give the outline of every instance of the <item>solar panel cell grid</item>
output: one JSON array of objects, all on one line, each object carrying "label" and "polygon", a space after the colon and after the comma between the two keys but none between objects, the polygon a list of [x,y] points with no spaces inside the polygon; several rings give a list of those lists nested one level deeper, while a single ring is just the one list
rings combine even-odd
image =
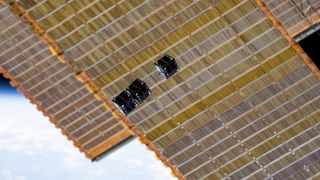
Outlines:
[{"label": "solar panel cell grid", "polygon": [[[97,99],[85,88],[83,84],[76,79],[74,73],[71,68],[67,65],[60,63],[56,57],[52,56],[47,44],[39,37],[35,34],[30,26],[14,15],[3,14],[8,16],[1,21],[1,27],[11,27],[2,31],[6,34],[1,38],[5,39],[0,44],[7,49],[1,52],[1,67],[17,78],[11,79],[17,82],[22,87],[24,92],[26,92],[32,96],[32,102],[38,103],[40,109],[44,109],[45,113],[52,115],[51,121],[61,128],[90,159],[102,153],[112,146],[101,148],[97,151],[91,147],[86,150],[84,144],[91,141],[97,144],[108,142],[109,139],[120,131],[125,131],[118,121],[113,120],[111,124],[106,122],[110,122],[111,114],[102,116],[101,114],[108,112]],[[72,132],[86,125],[86,130],[91,132],[91,136],[85,135],[79,140],[79,132],[75,136]],[[120,138],[125,139],[130,137],[130,133],[122,133]],[[108,132],[109,127],[105,127],[106,123],[109,126],[117,126],[117,129]],[[3,12],[10,11],[8,6],[3,6]],[[99,124],[91,123],[99,117]],[[110,136],[100,135],[100,132],[106,134]],[[104,126],[97,126],[100,124],[104,124]],[[82,136],[84,133],[80,131]],[[100,153],[95,154],[91,152]],[[99,141],[95,140],[99,138]]]},{"label": "solar panel cell grid", "polygon": [[[124,0],[68,1],[31,1],[21,0],[17,1],[52,39],[61,50],[61,57],[53,56],[44,42],[6,7],[0,11],[0,30],[5,34],[0,36],[6,43],[0,42],[0,59],[1,67],[9,71],[17,80],[56,120],[86,151],[96,155],[115,145],[131,134],[118,123],[119,114],[110,111],[109,100],[104,104],[98,99],[112,99],[138,78],[145,82],[153,93],[124,120],[140,130],[134,132],[143,138],[145,134],[148,146],[155,145],[155,150],[168,159],[172,170],[177,169],[187,179],[247,178],[252,179],[275,178],[281,179],[289,177],[297,178],[317,176],[319,165],[318,151],[319,121],[319,80],[314,73],[316,69],[311,67],[308,59],[291,38],[319,21],[319,2],[315,0],[288,0],[281,2],[274,0],[227,0],[211,1],[207,0],[133,1]],[[166,54],[175,58],[180,68],[179,72],[168,79],[161,77],[155,68],[154,63]],[[85,80],[81,82],[75,80],[80,71]],[[97,93],[106,95],[101,98]],[[62,65],[61,58],[66,62]]]}]

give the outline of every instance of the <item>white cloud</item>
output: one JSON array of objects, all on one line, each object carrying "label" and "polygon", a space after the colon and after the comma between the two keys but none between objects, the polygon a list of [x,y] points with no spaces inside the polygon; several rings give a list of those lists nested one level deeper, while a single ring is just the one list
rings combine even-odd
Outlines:
[{"label": "white cloud", "polygon": [[1,174],[0,179],[8,180],[15,179],[39,179],[58,179],[97,180],[101,179],[122,180],[141,180],[145,179],[152,180],[164,180],[173,179],[168,168],[163,167],[161,162],[154,157],[154,153],[146,150],[146,147],[135,140],[98,162],[93,163],[89,160],[85,158],[83,154],[68,141],[66,137],[61,134],[61,132],[52,125],[47,118],[43,117],[41,113],[36,110],[35,106],[31,105],[27,100],[20,98],[4,99],[0,95],[0,118],[2,123],[0,127],[0,159],[6,159],[6,162],[0,162],[0,170]]},{"label": "white cloud", "polygon": [[1,169],[0,174],[1,179],[6,180],[26,180],[26,178],[21,176],[17,176],[12,173],[11,171],[7,170],[2,170]]}]

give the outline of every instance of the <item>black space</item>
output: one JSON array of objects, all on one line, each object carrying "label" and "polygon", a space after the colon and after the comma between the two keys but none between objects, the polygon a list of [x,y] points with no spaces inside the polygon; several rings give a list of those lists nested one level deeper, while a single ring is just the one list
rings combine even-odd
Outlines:
[{"label": "black space", "polygon": [[16,92],[18,91],[16,91],[15,88],[12,87],[9,82],[11,82],[8,79],[4,78],[2,74],[0,74],[0,100],[1,102],[1,97],[4,95],[16,95],[20,94]]},{"label": "black space", "polygon": [[320,70],[320,30],[316,31],[318,32],[315,32],[299,42],[300,45],[313,61],[317,66]]},{"label": "black space", "polygon": [[9,80],[3,77],[1,73],[0,75],[0,86],[5,87],[11,87],[9,83]]}]

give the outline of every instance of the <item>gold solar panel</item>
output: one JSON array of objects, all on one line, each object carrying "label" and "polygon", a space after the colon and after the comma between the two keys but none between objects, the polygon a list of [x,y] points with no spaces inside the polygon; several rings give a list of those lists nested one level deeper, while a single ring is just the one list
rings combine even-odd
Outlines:
[{"label": "gold solar panel", "polygon": [[75,74],[68,65],[60,63],[58,59],[50,51],[50,47],[39,37],[34,33],[31,26],[15,15],[11,12],[9,6],[1,6],[1,20],[0,24],[1,30],[1,72],[27,97],[45,114],[56,127],[60,128],[63,133],[90,159],[95,159],[117,144],[132,137],[130,132],[122,127],[121,123],[112,116],[110,111],[105,110],[102,102],[97,100],[82,83],[77,80]]},{"label": "gold solar panel", "polygon": [[[166,165],[170,167],[174,175],[180,179],[243,179],[273,179],[305,179],[319,176],[320,166],[319,131],[320,115],[320,73],[318,68],[294,40],[294,37],[320,22],[320,3],[316,0],[224,0],[101,0],[92,1],[19,0],[20,1],[4,1],[0,11],[1,49],[0,63],[2,72],[33,102],[91,159],[95,158],[135,135]],[[119,112],[111,100],[136,79],[142,79],[153,92],[136,110],[127,116]],[[169,79],[161,77],[153,64],[164,55],[173,56],[181,69]]]}]

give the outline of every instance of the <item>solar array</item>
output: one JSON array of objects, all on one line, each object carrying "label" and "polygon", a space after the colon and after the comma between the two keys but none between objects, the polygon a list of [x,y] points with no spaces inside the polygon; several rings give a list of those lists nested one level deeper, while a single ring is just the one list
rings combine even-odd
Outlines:
[{"label": "solar array", "polygon": [[276,18],[280,21],[282,25],[288,32],[293,37],[297,35],[311,26],[320,22],[320,14],[319,12],[320,2],[316,0],[287,0],[281,1],[281,3],[278,2],[280,1],[272,0],[265,0],[265,2]]},{"label": "solar array", "polygon": [[[320,168],[320,93],[320,71],[294,40],[295,36],[320,22],[320,2],[316,0],[286,0],[280,2],[276,0],[133,0],[60,1],[54,0],[21,0],[0,6],[0,21],[2,48],[0,63],[3,71],[32,101],[36,101],[39,107],[59,127],[92,159],[134,134],[151,149],[155,151],[158,157],[173,170],[174,175],[181,179],[218,179],[222,178],[239,179],[243,178],[254,179],[283,179],[287,178],[302,179],[319,176]],[[115,98],[136,79],[143,80],[152,93],[126,117],[117,110],[110,100]],[[169,76],[159,74],[159,66],[155,67],[158,61],[166,55],[175,59],[179,69]]]},{"label": "solar array", "polygon": [[[92,93],[88,91],[84,84],[77,80],[75,74],[68,65],[60,63],[56,56],[52,54],[48,45],[41,40],[33,31],[32,27],[27,23],[12,13],[8,5],[0,6],[0,30],[1,28],[0,43],[1,52],[0,59],[1,69],[5,76],[11,79],[13,85],[23,92],[26,97],[41,111],[50,118],[50,121],[56,125],[81,151],[85,153],[88,158],[93,159],[102,154],[109,149],[123,140],[130,139],[132,136],[130,132],[122,127],[119,121],[112,116],[110,111],[107,111],[100,101],[97,100]],[[32,116],[27,118],[32,124]]]}]

